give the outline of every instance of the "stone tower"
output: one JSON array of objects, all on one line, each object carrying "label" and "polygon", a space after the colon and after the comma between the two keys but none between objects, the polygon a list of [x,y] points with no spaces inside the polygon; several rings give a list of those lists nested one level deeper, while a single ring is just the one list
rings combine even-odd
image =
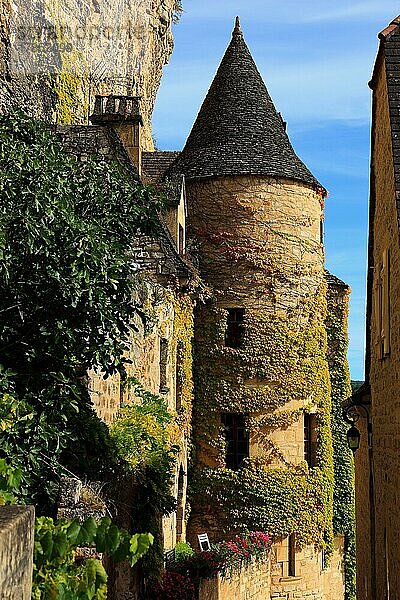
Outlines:
[{"label": "stone tower", "polygon": [[341,560],[340,551],[335,553],[332,526],[333,473],[329,374],[326,358],[326,286],[322,230],[325,190],[293,151],[282,116],[277,112],[245,42],[237,19],[231,40],[183,150],[170,169],[169,176],[185,175],[189,224],[188,237],[198,249],[200,275],[211,290],[211,298],[198,307],[195,322],[195,396],[193,430],[195,444],[192,507],[188,528],[189,539],[196,543],[196,534],[207,533],[214,541],[243,530],[263,530],[274,537],[273,568],[274,594],[282,598],[307,596],[315,600],[343,597],[343,580],[333,581],[329,565]]}]

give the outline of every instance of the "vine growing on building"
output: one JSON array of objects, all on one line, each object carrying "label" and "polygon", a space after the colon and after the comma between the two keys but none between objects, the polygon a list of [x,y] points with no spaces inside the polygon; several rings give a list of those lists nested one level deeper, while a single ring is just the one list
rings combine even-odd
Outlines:
[{"label": "vine growing on building", "polygon": [[[199,398],[195,405],[195,435],[202,460],[217,468],[200,468],[196,471],[192,490],[193,500],[207,512],[207,506],[220,507],[219,517],[226,532],[240,530],[243,526],[250,531],[258,528],[267,531],[276,538],[296,532],[298,548],[312,543],[326,549],[328,556],[332,549],[332,504],[333,484],[332,443],[330,429],[330,392],[329,375],[326,362],[326,334],[320,319],[324,311],[326,286],[322,284],[317,299],[309,304],[309,322],[302,328],[290,326],[285,318],[259,314],[244,321],[244,350],[227,348],[222,345],[222,340],[226,310],[208,307],[200,310],[200,318],[203,325],[202,333],[210,342],[204,353],[197,346],[196,361],[196,381]],[[271,433],[277,429],[283,429],[300,420],[305,411],[315,412],[318,422],[318,465],[310,469],[305,462],[295,463],[271,439]],[[260,447],[260,455],[246,459],[238,472],[225,468],[225,440],[221,418],[222,412],[249,413],[248,426],[254,443]],[[286,409],[287,404],[295,405],[293,409]]]},{"label": "vine growing on building", "polygon": [[350,291],[347,287],[341,289],[333,285],[328,291],[328,311],[327,315],[328,353],[332,391],[332,429],[334,452],[334,470],[335,474],[333,523],[335,533],[344,534],[345,552],[345,600],[355,600],[356,596],[355,513],[354,486],[354,467],[353,458],[348,447],[346,435],[348,427],[342,416],[342,402],[351,396],[351,386],[347,360],[348,337],[347,333],[348,311],[348,298]]},{"label": "vine growing on building", "polygon": [[3,404],[1,414],[14,414],[15,418],[1,437],[0,456],[17,460],[19,465],[26,473],[27,496],[43,510],[48,510],[55,497],[60,463],[67,465],[76,473],[94,472],[99,476],[108,466],[100,458],[110,443],[105,425],[95,416],[83,376],[89,368],[97,367],[106,374],[124,373],[124,354],[131,320],[141,312],[133,300],[132,284],[136,271],[128,252],[132,241],[139,231],[149,234],[158,232],[158,212],[163,203],[154,192],[138,184],[131,172],[119,165],[94,158],[82,163],[65,153],[57,140],[44,125],[19,113],[0,116],[0,192],[2,204],[0,219],[0,281],[2,292],[0,302],[0,364],[3,368],[0,374],[1,391],[9,395],[10,401]]},{"label": "vine growing on building", "polygon": [[[325,550],[327,559],[333,550],[333,470],[330,381],[327,361],[326,312],[326,286],[323,269],[323,250],[320,236],[323,196],[295,183],[253,178],[235,178],[192,185],[191,192],[195,215],[198,192],[202,209],[198,222],[192,217],[193,234],[200,249],[200,271],[213,282],[214,299],[198,309],[195,348],[195,377],[194,434],[199,465],[195,470],[191,493],[195,520],[197,514],[203,514],[210,531],[264,530],[277,539],[295,533],[298,548],[311,544]],[[315,413],[317,425],[317,454],[315,466],[309,466],[301,455],[294,458],[274,434],[300,422],[305,412]],[[226,441],[220,413],[246,414],[252,449],[252,455],[245,459],[237,472],[225,467]],[[229,306],[245,308],[241,345],[237,348],[226,347],[224,339]]]}]

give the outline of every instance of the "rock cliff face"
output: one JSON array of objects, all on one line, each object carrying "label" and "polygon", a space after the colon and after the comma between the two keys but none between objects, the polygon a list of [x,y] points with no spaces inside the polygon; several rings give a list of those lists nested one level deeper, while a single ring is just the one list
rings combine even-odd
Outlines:
[{"label": "rock cliff face", "polygon": [[0,109],[3,113],[11,105],[16,104],[31,114],[53,122],[66,123],[86,123],[95,93],[133,94],[142,96],[142,109],[144,120],[144,137],[146,149],[152,150],[151,117],[163,67],[168,61],[173,48],[171,26],[178,0],[16,0],[12,3],[8,0],[0,0]]}]

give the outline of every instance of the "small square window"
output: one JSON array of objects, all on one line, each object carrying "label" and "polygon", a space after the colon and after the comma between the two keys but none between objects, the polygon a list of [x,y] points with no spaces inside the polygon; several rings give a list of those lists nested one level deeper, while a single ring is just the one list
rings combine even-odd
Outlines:
[{"label": "small square window", "polygon": [[225,336],[225,346],[233,348],[239,348],[241,345],[243,334],[243,325],[245,309],[241,308],[231,308],[226,310],[228,311],[227,319],[227,324]]}]

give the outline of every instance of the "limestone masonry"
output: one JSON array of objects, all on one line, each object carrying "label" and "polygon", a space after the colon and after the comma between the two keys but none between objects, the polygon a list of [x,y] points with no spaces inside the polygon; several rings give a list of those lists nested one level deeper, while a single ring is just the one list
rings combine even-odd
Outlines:
[{"label": "limestone masonry", "polygon": [[[351,477],[333,457],[337,451],[333,422],[347,389],[336,382],[348,378],[347,361],[329,363],[327,299],[338,308],[340,330],[346,339],[347,286],[324,269],[323,208],[327,192],[293,150],[283,119],[276,109],[245,42],[238,18],[225,55],[182,152],[155,151],[151,135],[151,116],[164,65],[173,48],[171,24],[178,6],[175,0],[104,0],[30,3],[30,10],[19,0],[14,5],[1,4],[1,61],[0,110],[5,111],[12,103],[48,121],[67,151],[83,162],[92,154],[126,166],[134,182],[151,184],[164,193],[167,201],[157,238],[137,236],[129,253],[137,271],[132,294],[146,317],[133,323],[127,351],[129,376],[138,379],[145,389],[163,397],[176,422],[176,441],[180,447],[171,484],[177,509],[159,522],[164,551],[172,551],[178,541],[189,541],[197,549],[197,534],[207,533],[212,542],[227,539],[242,531],[266,531],[274,541],[269,564],[259,567],[252,565],[230,581],[217,577],[200,585],[200,600],[343,600],[350,580],[345,568],[348,530],[334,526],[334,486],[341,486],[351,498]],[[111,424],[123,403],[140,401],[115,375],[105,380],[100,372],[89,372],[88,386],[98,417]],[[143,584],[137,570],[110,569],[109,598],[143,599]],[[119,525],[131,527],[138,483],[128,476],[112,498]],[[46,56],[39,57],[30,41],[39,27],[46,32]],[[74,505],[83,511],[79,493],[70,506],[60,505],[60,514],[73,514]],[[17,35],[29,31],[28,41]]]},{"label": "limestone masonry", "polygon": [[17,105],[32,115],[65,124],[78,123],[87,124],[88,120],[90,99],[97,93],[116,93],[142,96],[143,144],[144,149],[154,149],[151,134],[151,117],[164,65],[168,62],[173,46],[171,26],[177,0],[72,0],[67,3],[60,0],[17,0],[13,2],[3,0],[0,5],[0,110],[4,111],[11,105]]}]

